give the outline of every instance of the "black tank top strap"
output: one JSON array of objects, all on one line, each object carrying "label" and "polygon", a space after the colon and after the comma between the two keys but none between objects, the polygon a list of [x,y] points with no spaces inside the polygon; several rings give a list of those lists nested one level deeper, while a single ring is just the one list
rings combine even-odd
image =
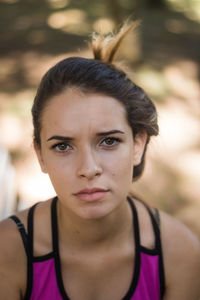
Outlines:
[{"label": "black tank top strap", "polygon": [[57,204],[58,198],[57,196],[52,200],[51,209],[51,214],[52,232],[53,249],[55,261],[55,268],[58,285],[63,299],[69,300],[69,298],[65,290],[65,289],[62,276],[61,266],[61,262],[59,252],[59,234],[58,227],[57,208]]},{"label": "black tank top strap", "polygon": [[148,212],[150,217],[153,228],[155,235],[155,245],[156,249],[161,250],[161,245],[160,228],[160,217],[158,209],[155,209],[153,214],[152,210],[150,208],[145,202],[142,201],[140,202],[144,205]]},{"label": "black tank top strap", "polygon": [[34,228],[34,212],[36,207],[38,203],[35,204],[30,208],[28,212],[27,222],[28,226],[27,224],[28,235],[29,249],[29,253],[32,258],[33,256],[33,244]]},{"label": "black tank top strap", "polygon": [[29,300],[31,295],[33,280],[33,214],[36,204],[29,209],[28,216],[28,235],[25,229],[24,225],[18,217],[14,215],[10,217],[16,224],[21,236],[23,242],[27,257],[27,282],[26,291],[23,299],[25,300]]},{"label": "black tank top strap", "polygon": [[[155,248],[157,249],[161,249],[161,245],[160,228],[160,217],[158,209],[155,209],[155,213],[153,215],[153,213],[149,206],[142,200],[138,198],[136,198],[139,202],[143,204],[147,211],[150,217],[154,232],[155,236]],[[136,207],[133,200],[129,197],[127,197],[128,200],[132,208],[134,217],[134,222],[135,232],[136,238],[140,246],[140,233],[139,226],[138,215]]]},{"label": "black tank top strap", "polygon": [[140,236],[139,223],[137,210],[135,205],[133,201],[130,197],[127,197],[127,199],[131,207],[133,215],[133,225],[134,229],[135,241],[137,249],[139,246],[140,248]]},{"label": "black tank top strap", "polygon": [[139,278],[141,262],[140,247],[140,236],[139,223],[137,210],[133,200],[129,197],[127,197],[127,199],[130,205],[132,211],[133,219],[133,229],[135,244],[135,258],[134,275],[132,279],[131,287],[123,300],[128,299],[130,299],[136,289]]},{"label": "black tank top strap", "polygon": [[22,240],[27,256],[28,256],[29,251],[28,246],[28,238],[24,225],[18,217],[14,215],[13,215],[9,217],[11,219],[16,223],[18,230],[21,236]]},{"label": "black tank top strap", "polygon": [[24,298],[24,300],[29,300],[31,296],[33,283],[33,258],[34,260],[33,253],[33,244],[34,226],[34,215],[35,207],[36,207],[38,203],[36,203],[29,209],[27,218],[28,244],[29,250],[27,262],[28,263],[27,270],[27,285],[26,292]]},{"label": "black tank top strap", "polygon": [[13,220],[15,222],[22,239],[23,244],[26,252],[27,256],[32,256],[33,252],[33,222],[34,210],[37,204],[37,203],[31,207],[28,212],[27,223],[27,233],[24,226],[24,225],[19,218],[15,215],[10,216],[9,218]]},{"label": "black tank top strap", "polygon": [[57,253],[58,247],[58,232],[57,215],[57,210],[56,205],[58,198],[56,197],[54,197],[51,204],[51,218],[52,234],[53,251],[55,253]]},{"label": "black tank top strap", "polygon": [[160,224],[161,224],[159,211],[158,209],[154,209],[154,214],[148,205],[144,202],[140,200],[139,200],[146,208],[150,216],[151,220],[155,235],[155,246],[158,251],[159,255],[159,266],[160,282],[160,286],[161,298],[162,300],[165,290],[165,278],[164,265],[163,256],[161,239]]},{"label": "black tank top strap", "polygon": [[155,212],[154,216],[156,221],[159,228],[160,230],[160,214],[158,209],[156,208],[155,207]]}]

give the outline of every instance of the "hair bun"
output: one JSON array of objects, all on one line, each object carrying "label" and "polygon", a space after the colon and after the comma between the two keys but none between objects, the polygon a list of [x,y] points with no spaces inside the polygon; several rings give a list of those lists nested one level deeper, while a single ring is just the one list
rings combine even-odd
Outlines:
[{"label": "hair bun", "polygon": [[131,24],[127,22],[123,24],[123,25],[118,32],[118,33],[114,34],[111,32],[105,35],[101,33],[96,33],[95,31],[92,35],[92,41],[90,42],[90,46],[92,50],[94,57],[94,59],[99,60],[106,63],[113,63],[114,57],[122,41],[128,33],[134,29],[139,25],[139,21],[136,21],[132,23]]}]

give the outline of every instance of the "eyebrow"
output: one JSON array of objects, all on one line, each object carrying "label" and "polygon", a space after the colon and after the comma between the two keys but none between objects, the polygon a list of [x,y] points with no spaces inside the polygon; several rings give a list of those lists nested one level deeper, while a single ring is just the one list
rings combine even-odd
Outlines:
[{"label": "eyebrow", "polygon": [[[47,141],[54,140],[70,141],[74,140],[74,138],[66,136],[55,135],[47,139]],[[120,130],[112,130],[110,131],[100,132],[95,135],[100,136],[105,136],[120,133],[120,134],[124,134],[126,133]]]},{"label": "eyebrow", "polygon": [[120,130],[110,130],[112,131],[101,132],[97,133],[97,136],[105,136],[118,133],[124,134],[126,133]]}]

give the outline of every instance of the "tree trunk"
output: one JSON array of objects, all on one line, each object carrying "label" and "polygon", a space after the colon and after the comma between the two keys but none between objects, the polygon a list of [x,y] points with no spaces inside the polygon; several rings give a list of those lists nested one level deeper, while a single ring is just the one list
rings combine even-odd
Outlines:
[{"label": "tree trunk", "polygon": [[146,0],[146,6],[150,8],[164,8],[166,5],[166,1],[164,0]]},{"label": "tree trunk", "polygon": [[112,18],[116,24],[121,24],[119,23],[123,22],[124,18],[123,14],[123,10],[120,5],[118,1],[119,0],[106,0],[106,4],[108,8],[109,13]]}]

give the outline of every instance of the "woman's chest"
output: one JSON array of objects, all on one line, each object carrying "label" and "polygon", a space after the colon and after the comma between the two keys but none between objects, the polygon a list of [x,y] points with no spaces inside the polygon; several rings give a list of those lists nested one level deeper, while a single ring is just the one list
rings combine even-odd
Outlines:
[{"label": "woman's chest", "polygon": [[134,250],[130,253],[121,253],[121,255],[115,251],[114,253],[107,254],[95,254],[85,255],[81,254],[78,256],[72,256],[61,258],[61,275],[65,292],[70,299],[83,300],[122,300],[127,293],[131,284],[134,274]]}]

